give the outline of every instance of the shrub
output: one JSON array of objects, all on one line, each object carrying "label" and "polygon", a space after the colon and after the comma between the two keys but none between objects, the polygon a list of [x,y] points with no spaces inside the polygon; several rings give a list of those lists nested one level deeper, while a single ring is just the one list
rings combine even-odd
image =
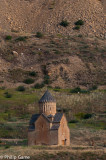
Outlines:
[{"label": "shrub", "polygon": [[80,34],[79,33],[78,37],[81,38],[84,36]]},{"label": "shrub", "polygon": [[5,97],[7,98],[11,98],[12,96],[12,95],[8,93]]},{"label": "shrub", "polygon": [[84,119],[88,119],[92,117],[92,114],[88,113],[87,112],[84,116]]},{"label": "shrub", "polygon": [[76,88],[70,90],[70,93],[81,93],[86,94],[84,93],[89,93],[89,90],[80,89],[80,87],[76,87]]},{"label": "shrub", "polygon": [[11,98],[12,96],[13,95],[7,92],[4,93],[6,98]]},{"label": "shrub", "polygon": [[44,83],[39,84],[38,82],[37,84],[35,84],[34,88],[37,89],[43,88],[44,87]]},{"label": "shrub", "polygon": [[34,82],[35,80],[31,78],[28,78],[24,80],[24,83],[29,84],[35,83]]},{"label": "shrub", "polygon": [[11,40],[12,38],[12,36],[8,35],[5,37],[5,40]]},{"label": "shrub", "polygon": [[98,87],[95,85],[94,85],[89,89],[92,90],[96,90]]},{"label": "shrub", "polygon": [[78,120],[72,120],[68,123],[78,123]]},{"label": "shrub", "polygon": [[50,83],[50,79],[49,75],[45,75],[44,78],[44,82],[45,84],[49,84]]},{"label": "shrub", "polygon": [[74,116],[78,119],[84,119],[84,117],[85,113],[80,112],[78,113]]},{"label": "shrub", "polygon": [[81,92],[81,91],[80,87],[77,87],[75,88],[71,90],[70,89],[70,93],[76,93]]},{"label": "shrub", "polygon": [[70,24],[69,23],[67,20],[62,20],[62,22],[60,24],[61,26],[66,27]]},{"label": "shrub", "polygon": [[36,35],[37,38],[42,38],[43,36],[44,35],[40,32],[37,32]]},{"label": "shrub", "polygon": [[23,86],[19,86],[17,89],[17,91],[21,91],[21,92],[25,91],[25,87]]},{"label": "shrub", "polygon": [[10,148],[10,146],[8,145],[6,145],[5,148],[6,149]]},{"label": "shrub", "polygon": [[78,25],[73,28],[75,30],[79,30],[80,29],[80,25]]},{"label": "shrub", "polygon": [[85,93],[90,93],[90,91],[88,90],[81,89],[80,93],[87,94]]},{"label": "shrub", "polygon": [[79,20],[75,22],[76,23],[74,24],[79,26],[80,25],[84,25],[84,21],[83,20]]},{"label": "shrub", "polygon": [[33,77],[36,77],[37,75],[38,74],[34,71],[30,72],[29,71],[29,75]]},{"label": "shrub", "polygon": [[22,37],[23,36],[19,37],[15,40],[18,41],[26,41],[27,37],[26,36]]},{"label": "shrub", "polygon": [[92,114],[88,113],[84,113],[80,112],[75,115],[77,117],[75,118],[82,119],[88,119],[92,117]]}]

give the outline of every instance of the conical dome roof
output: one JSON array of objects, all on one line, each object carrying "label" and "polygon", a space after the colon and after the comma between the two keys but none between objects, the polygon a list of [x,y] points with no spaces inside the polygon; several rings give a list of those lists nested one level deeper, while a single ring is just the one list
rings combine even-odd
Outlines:
[{"label": "conical dome roof", "polygon": [[56,101],[53,96],[52,96],[48,90],[44,93],[44,94],[39,101],[39,103],[48,102],[56,102]]}]

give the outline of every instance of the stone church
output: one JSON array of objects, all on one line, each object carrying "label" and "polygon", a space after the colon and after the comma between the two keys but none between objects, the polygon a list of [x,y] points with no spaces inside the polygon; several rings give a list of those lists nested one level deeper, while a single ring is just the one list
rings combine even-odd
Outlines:
[{"label": "stone church", "polygon": [[32,115],[29,125],[28,136],[28,145],[70,145],[70,131],[68,127],[66,118],[64,114],[62,113],[56,113],[56,101],[53,97],[48,90],[47,90],[40,100],[39,103],[39,114],[36,114]]}]

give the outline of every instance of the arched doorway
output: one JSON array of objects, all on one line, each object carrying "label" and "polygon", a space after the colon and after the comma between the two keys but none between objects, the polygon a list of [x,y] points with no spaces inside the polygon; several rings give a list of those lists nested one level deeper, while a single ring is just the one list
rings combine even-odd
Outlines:
[{"label": "arched doorway", "polygon": [[62,145],[66,145],[66,143],[67,139],[63,139],[65,140],[62,140]]}]

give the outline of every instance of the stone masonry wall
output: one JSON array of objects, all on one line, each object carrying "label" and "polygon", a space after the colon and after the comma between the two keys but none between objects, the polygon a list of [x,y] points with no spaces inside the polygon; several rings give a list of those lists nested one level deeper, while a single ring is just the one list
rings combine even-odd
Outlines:
[{"label": "stone masonry wall", "polygon": [[55,115],[56,113],[56,103],[54,102],[46,102],[44,103],[40,103],[39,106],[39,110],[40,114],[43,113],[47,115],[51,115],[49,114]]},{"label": "stone masonry wall", "polygon": [[[70,131],[68,127],[66,117],[63,115],[62,119],[60,123],[60,126],[58,132],[58,144],[61,145],[70,145]],[[66,138],[66,142],[65,140]]]},{"label": "stone masonry wall", "polygon": [[50,127],[50,123],[41,115],[38,119],[35,124],[36,132],[35,131],[36,135],[36,144],[46,144],[46,145],[50,143],[50,132],[49,131]]},{"label": "stone masonry wall", "polygon": [[36,138],[35,131],[29,131],[28,134],[28,145],[35,145],[35,140]]},{"label": "stone masonry wall", "polygon": [[50,145],[58,145],[58,130],[51,130],[50,133]]}]

